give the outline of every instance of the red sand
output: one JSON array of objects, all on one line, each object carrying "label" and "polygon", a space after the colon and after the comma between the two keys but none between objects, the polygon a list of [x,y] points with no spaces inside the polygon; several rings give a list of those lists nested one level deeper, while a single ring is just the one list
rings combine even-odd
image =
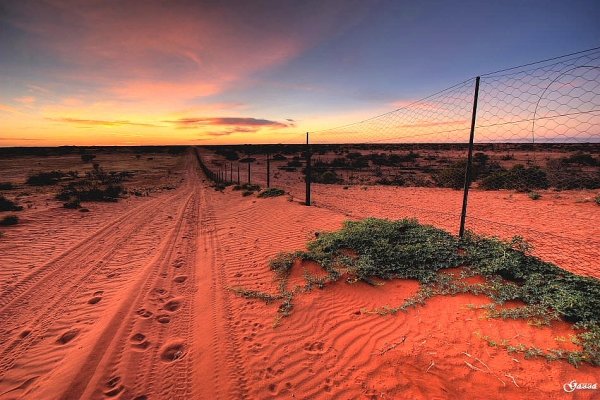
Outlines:
[{"label": "red sand", "polygon": [[[569,381],[600,382],[600,369],[585,365],[576,368],[565,362],[550,362],[508,353],[503,347],[492,347],[482,338],[536,347],[575,349],[568,337],[576,333],[564,322],[540,329],[524,322],[486,319],[482,311],[467,306],[488,303],[486,297],[467,295],[432,298],[427,304],[396,315],[381,316],[360,311],[399,304],[419,288],[414,281],[393,281],[377,287],[342,282],[298,297],[292,314],[273,327],[277,306],[238,297],[228,289],[237,286],[268,291],[276,290],[267,261],[280,251],[302,249],[317,231],[338,229],[348,216],[402,216],[402,209],[380,206],[401,189],[371,188],[364,192],[379,198],[370,202],[359,187],[332,193],[331,188],[318,185],[314,194],[318,207],[305,207],[284,197],[265,199],[243,196],[238,192],[217,193],[204,182],[193,157],[187,157],[184,181],[176,190],[158,193],[150,197],[94,206],[93,212],[85,214],[49,207],[28,218],[0,241],[0,399],[95,399],[340,398],[492,399],[497,398],[590,398],[599,391],[564,392],[562,386]],[[598,213],[591,208],[593,204],[567,202],[565,213],[579,212],[571,230],[567,220],[559,227],[536,225],[553,233],[564,228],[575,240],[597,233]],[[446,212],[445,204],[456,204],[456,192],[433,189],[405,189],[406,203]],[[510,201],[527,202],[519,196],[496,192],[487,194],[488,216],[502,215],[521,208],[512,206]],[[578,271],[598,276],[597,258],[591,268]],[[534,220],[522,220],[528,228]]]}]

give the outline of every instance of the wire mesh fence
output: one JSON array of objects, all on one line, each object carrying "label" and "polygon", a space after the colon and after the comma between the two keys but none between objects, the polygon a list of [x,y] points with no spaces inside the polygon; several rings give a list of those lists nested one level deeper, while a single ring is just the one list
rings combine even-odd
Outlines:
[{"label": "wire mesh fence", "polygon": [[507,239],[522,235],[533,247],[533,252],[544,259],[589,275],[600,276],[599,256],[600,240],[596,235],[590,236],[597,212],[595,203],[600,201],[600,89],[600,48],[482,75],[480,79],[470,79],[416,101],[408,101],[397,110],[354,123],[310,133],[310,145],[302,133],[283,144],[203,148],[204,162],[220,182],[246,183],[283,188],[295,198],[354,217],[416,218],[454,233],[462,232],[463,227],[473,232]]}]

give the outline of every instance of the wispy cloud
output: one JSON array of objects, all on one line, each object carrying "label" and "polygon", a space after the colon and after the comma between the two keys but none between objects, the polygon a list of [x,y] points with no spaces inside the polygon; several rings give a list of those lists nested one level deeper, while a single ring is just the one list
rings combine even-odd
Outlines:
[{"label": "wispy cloud", "polygon": [[19,103],[27,105],[31,105],[35,103],[36,102],[36,98],[33,96],[22,96],[24,97],[15,98],[14,101]]},{"label": "wispy cloud", "polygon": [[36,141],[41,139],[34,138],[16,137],[0,137],[0,141]]},{"label": "wispy cloud", "polygon": [[[113,2],[84,2],[75,4],[61,0],[49,0],[42,2],[23,0],[10,5],[6,22],[26,34],[31,46],[60,65],[60,69],[47,68],[46,72],[56,80],[92,87],[96,97],[101,93],[112,99],[164,102],[179,102],[220,93],[228,88],[252,84],[252,74],[284,64],[321,41],[346,29],[361,19],[360,14],[348,10],[344,1],[291,3],[287,2],[266,3],[208,2],[195,3],[184,0],[172,0],[167,6],[161,2],[125,2],[116,7]],[[31,90],[45,89],[29,84]],[[290,14],[294,16],[295,22],[290,25]]]},{"label": "wispy cloud", "polygon": [[86,126],[105,126],[109,127],[122,126],[153,127],[161,127],[161,125],[154,124],[148,123],[134,122],[126,120],[107,120],[85,119],[62,117],[64,118],[45,118],[48,120],[52,121],[65,123]]},{"label": "wispy cloud", "polygon": [[257,131],[259,129],[255,128],[248,128],[236,127],[238,128],[234,128],[212,131],[204,132],[201,134],[205,135],[215,137],[227,136],[238,133],[252,133]]},{"label": "wispy cloud", "polygon": [[2,104],[0,104],[0,112],[3,112],[11,114],[21,114],[23,113],[16,108],[8,105]]},{"label": "wispy cloud", "polygon": [[175,126],[179,128],[193,128],[211,126],[224,126],[245,127],[253,127],[255,131],[260,128],[287,128],[294,125],[290,123],[285,123],[277,121],[247,117],[202,117],[200,118],[190,117],[173,120],[162,121],[176,125]]}]

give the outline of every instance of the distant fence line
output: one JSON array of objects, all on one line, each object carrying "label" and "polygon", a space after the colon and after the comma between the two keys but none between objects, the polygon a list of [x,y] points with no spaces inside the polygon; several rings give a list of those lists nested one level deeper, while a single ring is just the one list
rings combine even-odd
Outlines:
[{"label": "distant fence line", "polygon": [[[338,174],[345,172],[349,174],[371,172],[379,176],[377,183],[416,186],[428,186],[420,181],[437,186],[463,189],[462,207],[453,211],[457,218],[457,232],[461,237],[467,228],[485,223],[469,219],[469,209],[488,206],[471,202],[469,190],[473,184],[484,189],[506,189],[528,192],[533,199],[537,190],[552,188],[559,189],[600,189],[600,47],[551,59],[481,75],[405,105],[397,110],[355,123],[294,136],[295,143],[263,145],[267,153],[297,154],[287,163],[292,168],[301,168],[305,183],[304,201],[311,205],[311,183],[338,183],[343,181]],[[252,160],[251,156],[239,161],[229,161],[229,169],[222,168],[214,172],[201,161],[208,177],[220,183],[252,183]],[[435,156],[429,155],[431,168],[441,168],[427,179],[410,170],[410,163],[421,157],[417,150],[428,146],[434,154],[436,146],[445,152],[443,165],[434,160]],[[333,159],[319,158],[329,144],[341,144],[354,151]],[[578,145],[589,145],[591,152],[576,152],[568,157],[557,158],[553,154]],[[491,148],[507,151],[500,161],[491,159],[484,151]],[[271,177],[271,158],[267,158],[265,168],[256,169],[255,174],[266,174],[267,187]],[[240,161],[247,169],[247,180],[240,176]],[[519,160],[517,152],[526,150],[526,160]],[[365,156],[362,152],[371,145],[374,152]],[[409,150],[404,154],[394,153],[394,149]],[[390,150],[387,154],[381,149]]]}]

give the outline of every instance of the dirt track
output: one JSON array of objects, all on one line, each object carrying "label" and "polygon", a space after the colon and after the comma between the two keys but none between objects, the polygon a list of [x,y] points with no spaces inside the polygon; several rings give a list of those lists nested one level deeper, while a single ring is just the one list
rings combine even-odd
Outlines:
[{"label": "dirt track", "polygon": [[[363,315],[359,310],[399,304],[418,289],[416,281],[395,282],[379,287],[342,283],[298,298],[293,314],[274,329],[273,324],[277,306],[240,298],[227,289],[238,286],[271,292],[276,288],[266,262],[279,251],[301,249],[317,230],[337,229],[347,216],[329,209],[302,206],[283,197],[272,199],[242,198],[238,192],[216,193],[200,174],[195,158],[188,154],[185,165],[185,180],[178,189],[146,199],[104,206],[95,220],[70,220],[71,225],[36,243],[40,227],[24,227],[2,245],[0,285],[0,399],[131,399],[336,398],[377,397],[446,398],[490,398],[489,393],[514,397],[560,398],[563,383],[575,379],[584,383],[597,376],[596,369],[585,365],[577,369],[563,361],[549,364],[544,360],[529,360],[489,346],[476,335],[490,335],[495,339],[514,338],[529,345],[573,348],[570,342],[555,339],[572,333],[566,324],[555,324],[550,328],[535,328],[521,321],[482,320],[480,312],[464,305],[486,303],[485,299],[469,295],[435,299],[422,308],[396,316]],[[477,365],[480,371],[469,368],[464,361]],[[76,231],[80,241],[71,240]]]},{"label": "dirt track", "polygon": [[197,283],[196,279],[199,227],[205,228],[210,221],[206,215],[209,211],[193,157],[188,159],[185,183],[177,190],[146,201],[116,216],[93,232],[80,232],[81,241],[65,249],[49,261],[27,266],[31,270],[11,281],[11,276],[4,276],[0,300],[0,393],[3,398],[26,396],[32,398],[99,398],[116,396],[127,387],[127,397],[143,396],[146,387],[166,398],[183,398],[192,392],[191,366],[194,361],[193,346],[194,315],[192,305]]}]

